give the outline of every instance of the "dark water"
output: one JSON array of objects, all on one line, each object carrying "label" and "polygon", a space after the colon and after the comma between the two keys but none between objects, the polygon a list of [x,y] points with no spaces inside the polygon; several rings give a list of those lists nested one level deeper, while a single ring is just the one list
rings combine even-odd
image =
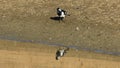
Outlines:
[{"label": "dark water", "polygon": [[28,42],[33,43],[46,44],[50,46],[57,46],[68,47],[73,49],[78,50],[90,51],[98,53],[107,54],[118,56],[120,56],[120,52],[115,52],[104,50],[97,49],[89,48],[85,47],[87,48],[83,47],[74,45],[65,46],[64,44],[60,43],[55,43],[44,41],[40,41],[26,40],[21,39],[10,37],[5,36],[7,37],[4,36],[0,36],[0,39],[3,40],[11,40],[21,42]]}]

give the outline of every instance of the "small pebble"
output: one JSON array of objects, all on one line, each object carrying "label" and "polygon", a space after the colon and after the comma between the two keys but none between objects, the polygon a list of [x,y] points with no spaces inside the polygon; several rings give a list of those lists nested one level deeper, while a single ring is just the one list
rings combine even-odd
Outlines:
[{"label": "small pebble", "polygon": [[77,32],[79,29],[79,27],[76,27]]},{"label": "small pebble", "polygon": [[49,39],[50,40],[52,40],[51,36]]}]

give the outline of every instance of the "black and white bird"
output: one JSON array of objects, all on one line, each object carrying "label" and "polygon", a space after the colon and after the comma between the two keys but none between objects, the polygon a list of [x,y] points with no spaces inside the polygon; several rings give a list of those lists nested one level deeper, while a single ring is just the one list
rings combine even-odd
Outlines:
[{"label": "black and white bird", "polygon": [[66,54],[64,53],[68,53],[66,52],[70,49],[68,48],[66,49],[61,49],[57,50],[56,55],[56,60],[57,60],[61,59],[59,58],[62,57]]},{"label": "black and white bird", "polygon": [[63,20],[67,14],[67,12],[66,11],[59,8],[57,8],[57,14],[59,18],[59,22],[61,20],[62,22]]}]

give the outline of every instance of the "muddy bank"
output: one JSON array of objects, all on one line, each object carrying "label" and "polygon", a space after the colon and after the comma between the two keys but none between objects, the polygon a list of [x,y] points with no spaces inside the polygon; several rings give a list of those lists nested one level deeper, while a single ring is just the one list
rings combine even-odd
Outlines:
[{"label": "muddy bank", "polygon": [[104,50],[97,49],[89,48],[79,47],[81,46],[69,45],[67,46],[63,44],[59,43],[53,43],[44,41],[40,41],[28,40],[21,40],[23,39],[19,40],[21,39],[16,39],[12,37],[13,38],[10,38],[6,37],[8,38],[2,37],[0,37],[0,40],[8,40],[20,42],[33,43],[40,44],[44,44],[49,46],[53,46],[64,47],[68,47],[72,49],[80,51],[81,50],[88,51],[89,53],[89,51],[97,53],[106,54],[118,56],[120,56],[120,52],[115,52]]}]

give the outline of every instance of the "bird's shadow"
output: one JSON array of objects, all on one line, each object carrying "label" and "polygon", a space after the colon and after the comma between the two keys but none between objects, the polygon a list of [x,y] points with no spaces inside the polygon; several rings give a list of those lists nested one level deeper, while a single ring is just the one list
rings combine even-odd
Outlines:
[{"label": "bird's shadow", "polygon": [[60,17],[51,17],[49,18],[56,21],[60,21]]}]

